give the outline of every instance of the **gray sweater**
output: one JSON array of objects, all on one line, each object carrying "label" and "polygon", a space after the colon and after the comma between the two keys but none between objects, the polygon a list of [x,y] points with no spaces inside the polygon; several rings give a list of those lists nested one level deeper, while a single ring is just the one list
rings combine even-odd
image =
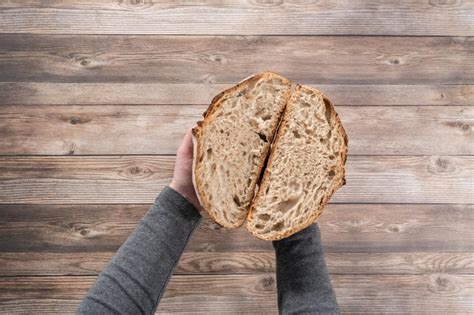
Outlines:
[{"label": "gray sweater", "polygon": [[[79,307],[77,314],[154,314],[173,271],[193,231],[199,224],[201,217],[196,208],[177,192],[167,186],[160,194],[153,205],[99,276]],[[338,314],[339,312],[334,292],[332,288],[323,255],[318,225],[313,225],[281,241],[272,242],[276,252],[278,303],[279,311],[283,314]]]}]

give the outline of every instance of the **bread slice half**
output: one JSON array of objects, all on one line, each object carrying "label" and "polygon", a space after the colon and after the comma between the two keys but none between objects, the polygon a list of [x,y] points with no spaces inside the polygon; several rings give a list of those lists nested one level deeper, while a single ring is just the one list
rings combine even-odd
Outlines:
[{"label": "bread slice half", "polygon": [[278,125],[290,94],[291,82],[285,78],[273,73],[267,72],[252,76],[233,87],[221,93],[214,98],[204,115],[203,121],[198,122],[193,131],[194,152],[193,159],[193,180],[196,191],[201,204],[213,220],[225,227],[231,228],[240,226],[246,219],[255,191],[256,184],[267,156]]},{"label": "bread slice half", "polygon": [[267,240],[279,240],[299,231],[313,223],[320,215],[324,206],[329,200],[334,191],[345,184],[345,175],[344,166],[347,154],[347,137],[339,118],[331,102],[318,90],[305,86],[297,85],[289,100],[278,131],[260,187],[251,207],[248,217],[247,229],[256,237]]}]

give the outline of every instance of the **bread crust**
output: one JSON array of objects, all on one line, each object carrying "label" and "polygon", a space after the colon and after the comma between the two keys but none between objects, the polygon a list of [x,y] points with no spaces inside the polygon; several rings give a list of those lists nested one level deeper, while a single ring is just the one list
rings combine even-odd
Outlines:
[{"label": "bread crust", "polygon": [[[280,240],[300,231],[313,224],[322,213],[325,206],[328,202],[335,191],[346,183],[345,174],[345,163],[347,159],[348,145],[348,138],[339,116],[335,110],[334,106],[322,92],[314,88],[297,84],[294,91],[303,90],[310,91],[318,95],[329,104],[338,129],[344,140],[344,144],[341,152],[342,157],[340,162],[336,166],[336,173],[342,174],[340,181],[330,189],[329,188],[330,193],[326,194],[321,202],[320,211],[316,211],[309,216],[305,221],[291,229],[278,233],[274,236],[271,237],[266,234],[260,234],[249,224],[255,212],[255,206],[253,201],[247,216],[247,229],[257,238],[271,241]],[[261,189],[268,180],[268,172],[273,162],[275,154],[279,146],[279,143],[287,128],[291,103],[287,105],[280,123],[280,127],[275,137],[275,139],[271,149],[270,154],[260,187],[260,188],[254,198],[255,201],[262,193]]]},{"label": "bread crust", "polygon": [[[241,226],[245,221],[247,216],[244,216],[242,221],[235,224],[229,224],[228,222],[224,222],[215,217],[210,209],[211,209],[211,204],[203,192],[200,177],[197,173],[199,172],[201,162],[199,162],[197,158],[200,154],[203,141],[202,140],[202,133],[204,128],[212,119],[212,115],[221,105],[223,99],[228,95],[248,84],[253,81],[257,81],[264,77],[272,77],[279,78],[289,86],[291,86],[291,81],[273,72],[266,71],[251,76],[243,80],[236,85],[228,89],[221,92],[212,99],[211,103],[207,109],[203,114],[203,120],[197,122],[196,127],[192,128],[193,148],[193,154],[192,177],[193,183],[199,202],[213,220],[220,225],[227,228],[235,228]],[[261,172],[270,148],[270,142],[268,145],[264,153],[260,158],[257,175],[257,179],[252,181],[252,185],[249,191],[254,194],[256,183]],[[278,125],[278,121],[272,128],[272,134],[274,135]],[[286,104],[291,94],[289,88],[285,100]],[[281,109],[284,113],[285,108]]]}]

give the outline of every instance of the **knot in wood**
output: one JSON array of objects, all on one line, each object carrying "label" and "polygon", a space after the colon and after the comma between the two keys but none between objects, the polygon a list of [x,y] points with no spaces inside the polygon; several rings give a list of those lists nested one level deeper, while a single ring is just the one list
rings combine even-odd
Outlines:
[{"label": "knot in wood", "polygon": [[396,65],[400,64],[400,60],[395,58],[394,59],[390,59],[390,61],[389,62],[394,65]]},{"label": "knot in wood", "polygon": [[131,175],[135,175],[143,173],[143,169],[138,166],[133,166],[128,169],[128,173]]},{"label": "knot in wood", "polygon": [[119,3],[119,5],[127,9],[134,10],[139,10],[147,8],[153,5],[152,0],[120,0]]},{"label": "knot in wood", "polygon": [[260,290],[265,291],[274,291],[275,289],[275,281],[273,277],[271,276],[267,276],[269,277],[263,277],[263,278],[259,280],[259,282],[258,286]]},{"label": "knot in wood", "polygon": [[73,125],[83,124],[87,123],[91,121],[91,119],[86,117],[85,117],[74,116],[70,118],[69,122]]},{"label": "knot in wood", "polygon": [[452,292],[457,290],[455,283],[453,283],[453,281],[447,277],[442,275],[433,275],[429,284],[428,285],[428,289],[429,291],[434,293],[441,292]]},{"label": "knot in wood", "polygon": [[250,3],[255,6],[264,7],[273,7],[282,5],[285,2],[282,0],[251,0]]},{"label": "knot in wood", "polygon": [[456,170],[456,165],[449,159],[445,157],[433,157],[433,159],[431,163],[428,168],[430,172],[430,173],[434,174],[445,173],[454,173]]},{"label": "knot in wood", "polygon": [[463,4],[463,0],[429,0],[429,4],[436,7],[447,8],[457,7],[462,5]]}]

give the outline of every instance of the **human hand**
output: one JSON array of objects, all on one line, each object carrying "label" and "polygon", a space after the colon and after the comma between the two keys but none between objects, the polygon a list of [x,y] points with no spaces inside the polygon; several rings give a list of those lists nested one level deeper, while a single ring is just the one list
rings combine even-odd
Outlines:
[{"label": "human hand", "polygon": [[177,153],[175,165],[173,178],[169,186],[173,189],[178,192],[197,208],[200,212],[202,208],[197,197],[192,180],[193,149],[193,145],[192,138],[191,129],[188,129],[177,151]]}]

